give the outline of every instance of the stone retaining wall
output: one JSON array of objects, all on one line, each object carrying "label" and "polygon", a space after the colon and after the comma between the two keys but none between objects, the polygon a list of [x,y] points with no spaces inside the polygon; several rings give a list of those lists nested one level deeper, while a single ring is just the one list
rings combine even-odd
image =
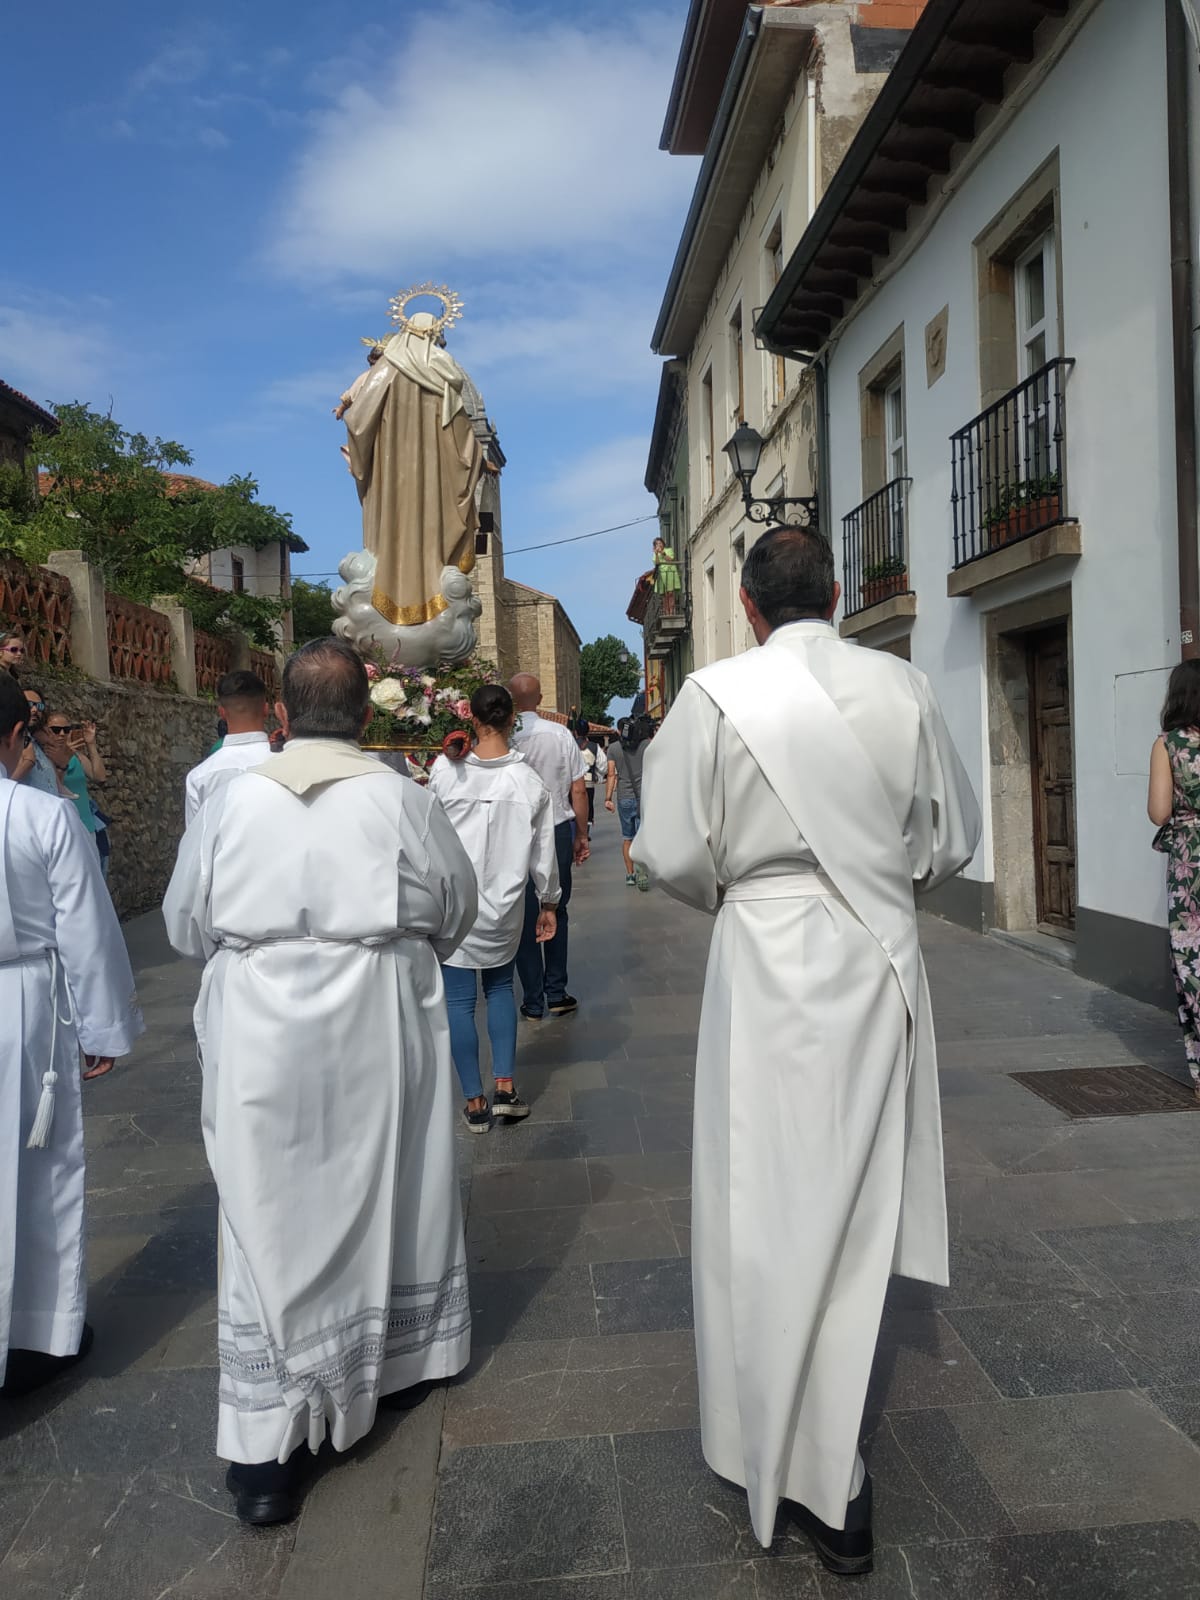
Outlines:
[{"label": "stone retaining wall", "polygon": [[96,720],[99,746],[109,772],[108,783],[91,791],[100,809],[111,817],[112,854],[109,883],[119,915],[126,917],[158,906],[168,882],[183,829],[183,789],[187,771],[205,756],[215,739],[216,711],[214,703],[127,683],[100,683],[72,674],[59,674],[40,666],[23,675],[23,683],[36,685],[46,696],[48,710],[62,710],[78,720]]}]

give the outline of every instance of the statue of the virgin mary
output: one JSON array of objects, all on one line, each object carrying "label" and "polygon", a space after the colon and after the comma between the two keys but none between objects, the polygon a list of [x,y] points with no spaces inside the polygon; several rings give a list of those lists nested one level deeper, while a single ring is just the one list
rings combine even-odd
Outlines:
[{"label": "statue of the virgin mary", "polygon": [[[383,354],[356,385],[344,411],[350,467],[357,485],[363,516],[363,551],[346,558],[340,570],[347,583],[333,598],[342,615],[334,630],[360,645],[374,644],[405,664],[422,666],[465,659],[476,646],[474,620],[480,609],[467,576],[474,564],[477,520],[475,489],[483,467],[482,451],[461,397],[465,374],[445,348],[445,328],[461,314],[461,302],[450,290],[426,284],[395,297],[390,306],[399,330],[383,342]],[[435,296],[444,306],[440,318],[425,311],[408,317],[407,304],[420,296]]]}]

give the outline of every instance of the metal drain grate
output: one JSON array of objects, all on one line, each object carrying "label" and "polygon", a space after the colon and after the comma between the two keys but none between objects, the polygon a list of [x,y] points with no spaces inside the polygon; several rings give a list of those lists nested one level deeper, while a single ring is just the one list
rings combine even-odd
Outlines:
[{"label": "metal drain grate", "polygon": [[1012,1073],[1011,1077],[1072,1118],[1113,1117],[1200,1109],[1192,1089],[1161,1072],[1142,1064],[1121,1066]]}]

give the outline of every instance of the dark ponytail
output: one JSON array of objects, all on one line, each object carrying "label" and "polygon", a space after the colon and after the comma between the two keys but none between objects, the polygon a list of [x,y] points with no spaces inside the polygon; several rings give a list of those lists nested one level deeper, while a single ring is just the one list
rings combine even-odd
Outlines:
[{"label": "dark ponytail", "polygon": [[502,684],[482,684],[471,697],[470,708],[472,717],[482,726],[498,730],[504,729],[513,720],[514,704],[509,690]]}]

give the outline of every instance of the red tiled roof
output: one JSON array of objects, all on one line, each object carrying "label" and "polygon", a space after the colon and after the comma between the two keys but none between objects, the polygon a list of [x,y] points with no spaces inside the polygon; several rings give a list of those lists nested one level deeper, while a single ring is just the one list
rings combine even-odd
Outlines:
[{"label": "red tiled roof", "polygon": [[55,431],[58,426],[57,420],[51,412],[38,404],[22,392],[0,379],[0,394],[14,400],[33,415],[41,424]]}]

